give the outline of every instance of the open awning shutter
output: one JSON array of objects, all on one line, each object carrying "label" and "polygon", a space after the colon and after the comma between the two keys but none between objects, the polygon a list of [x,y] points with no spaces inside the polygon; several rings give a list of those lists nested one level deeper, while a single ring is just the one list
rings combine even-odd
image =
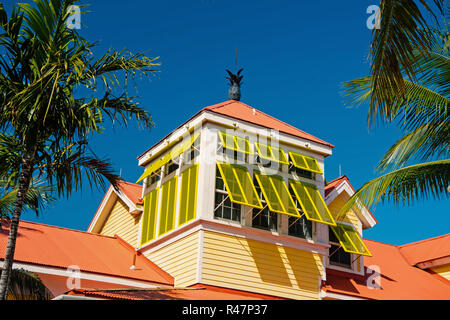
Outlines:
[{"label": "open awning shutter", "polygon": [[321,174],[323,173],[319,166],[317,161],[315,158],[307,156],[294,152],[290,151],[289,153],[290,159],[291,159],[294,166],[300,169],[301,169],[312,172]]},{"label": "open awning shutter", "polygon": [[253,150],[251,148],[249,140],[238,136],[231,135],[221,131],[218,132],[219,138],[224,148],[237,151],[240,152],[249,154],[253,154]]},{"label": "open awning shutter", "polygon": [[372,256],[372,255],[363,242],[357,231],[351,226],[345,224],[337,223],[337,226],[331,226],[332,230],[338,239],[342,247],[346,252],[358,254],[359,255]]},{"label": "open awning shutter", "polygon": [[235,203],[241,204],[253,207],[262,209],[263,207],[261,202],[259,198],[252,180],[250,175],[248,171],[245,167],[223,163],[217,163],[217,165],[223,180],[231,201]]},{"label": "open awning shutter", "polygon": [[274,146],[263,144],[264,143],[255,142],[255,145],[259,156],[264,159],[277,162],[284,164],[289,164],[289,162],[285,153],[283,149]]},{"label": "open awning shutter", "polygon": [[140,182],[160,169],[160,168],[171,160],[176,158],[184,152],[191,148],[191,147],[197,139],[201,133],[198,132],[189,139],[180,144],[171,150],[159,159],[146,168],[144,172],[141,176],[136,183]]},{"label": "open awning shutter", "polygon": [[286,184],[282,177],[274,175],[267,175],[255,173],[255,175],[268,206],[271,211],[296,217],[301,217],[301,216],[290,194]]},{"label": "open awning shutter", "polygon": [[290,185],[296,196],[300,204],[305,215],[308,220],[314,221],[326,224],[333,226],[336,226],[336,223],[331,214],[325,203],[325,202],[316,186],[315,185],[291,179],[290,181]]}]

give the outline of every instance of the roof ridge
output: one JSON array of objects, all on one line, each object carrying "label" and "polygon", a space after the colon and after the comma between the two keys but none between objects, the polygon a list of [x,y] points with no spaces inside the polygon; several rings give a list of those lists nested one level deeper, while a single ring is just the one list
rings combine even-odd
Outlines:
[{"label": "roof ridge", "polygon": [[333,183],[338,180],[343,179],[347,179],[348,181],[348,177],[346,175],[342,175],[328,182],[326,186],[331,185],[329,184]]},{"label": "roof ridge", "polygon": [[404,248],[410,246],[417,245],[425,242],[432,241],[437,239],[446,237],[450,236],[450,233],[448,233],[446,234],[434,237],[421,240],[405,244],[404,244],[398,247],[400,248]]},{"label": "roof ridge", "polygon": [[114,237],[98,234],[80,230],[68,228],[66,227],[56,226],[42,223],[24,220],[20,220],[19,225],[20,228],[20,222],[23,222],[36,225],[64,230],[82,233],[87,235],[96,236],[104,238],[114,239]]}]

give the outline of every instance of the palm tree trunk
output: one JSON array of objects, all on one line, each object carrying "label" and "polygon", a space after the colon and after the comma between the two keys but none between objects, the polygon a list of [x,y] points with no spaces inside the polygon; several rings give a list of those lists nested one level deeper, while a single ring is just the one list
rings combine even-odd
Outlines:
[{"label": "palm tree trunk", "polygon": [[22,160],[22,168],[19,180],[17,196],[15,201],[15,205],[10,225],[10,230],[5,255],[4,262],[0,279],[0,300],[6,300],[8,295],[8,287],[14,258],[15,246],[20,218],[26,195],[28,191],[32,178],[34,158],[36,152],[37,146],[34,146],[30,152],[26,153]]}]

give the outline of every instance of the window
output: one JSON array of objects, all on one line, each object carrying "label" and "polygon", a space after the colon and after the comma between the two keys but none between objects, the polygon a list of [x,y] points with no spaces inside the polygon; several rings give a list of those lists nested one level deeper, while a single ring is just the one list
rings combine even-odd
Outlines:
[{"label": "window", "polygon": [[257,195],[256,190],[254,186],[247,168],[241,166],[228,164],[229,163],[217,163],[217,167],[219,171],[223,183],[230,199],[234,203],[256,207],[261,209],[262,205]]},{"label": "window", "polygon": [[288,228],[288,235],[306,239],[313,239],[312,232],[312,222],[308,220],[303,216],[302,218],[290,217],[288,223],[289,223]]},{"label": "window", "polygon": [[241,205],[236,203],[232,202],[228,193],[223,179],[218,167],[217,166],[216,173],[216,183],[215,202],[214,217],[220,219],[230,220],[238,222],[242,221],[241,220]]},{"label": "window", "polygon": [[289,172],[290,174],[294,174],[298,177],[300,177],[308,179],[315,180],[315,175],[313,172],[301,169],[292,165],[289,168]]},{"label": "window", "polygon": [[171,160],[166,164],[165,171],[165,175],[169,175],[173,172],[177,170],[179,168],[179,164],[178,164],[172,160]]},{"label": "window", "polygon": [[277,231],[277,213],[273,212],[271,212],[268,208],[268,207],[263,208],[265,209],[260,209],[254,208],[252,214],[252,227],[258,228],[261,229],[273,231]]},{"label": "window", "polygon": [[147,187],[149,187],[155,183],[160,180],[160,175],[159,173],[155,173],[153,174],[148,178]]},{"label": "window", "polygon": [[302,211],[301,206],[291,188],[290,192],[298,211],[302,213],[302,218],[293,217],[289,217],[288,226],[288,235],[289,235],[306,239],[313,239],[312,230],[313,226],[312,221],[308,220]]},{"label": "window", "polygon": [[329,256],[330,264],[338,266],[347,268],[351,268],[351,254],[345,251],[341,245],[338,239],[330,227],[329,232],[329,241],[331,246],[329,250]]},{"label": "window", "polygon": [[254,208],[252,212],[252,227],[267,230],[273,231],[277,231],[277,213],[270,211],[263,196],[263,193],[257,181],[255,176],[254,181],[255,188],[259,198],[263,206],[264,209]]}]

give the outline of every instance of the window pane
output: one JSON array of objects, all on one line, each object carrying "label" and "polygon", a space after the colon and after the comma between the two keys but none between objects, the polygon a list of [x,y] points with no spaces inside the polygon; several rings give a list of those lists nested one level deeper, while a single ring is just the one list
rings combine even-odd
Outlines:
[{"label": "window pane", "polygon": [[344,267],[349,268],[351,268],[351,254],[347,252],[344,251],[343,248],[336,245],[331,245],[330,250],[329,248],[330,255],[329,260],[330,258],[330,264]]}]

